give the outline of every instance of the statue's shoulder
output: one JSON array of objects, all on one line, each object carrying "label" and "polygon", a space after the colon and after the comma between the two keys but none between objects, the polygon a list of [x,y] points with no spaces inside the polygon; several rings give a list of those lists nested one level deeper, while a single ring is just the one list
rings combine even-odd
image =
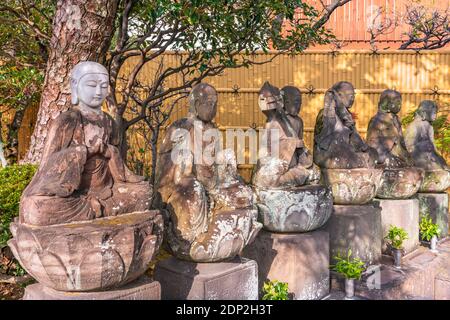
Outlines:
[{"label": "statue's shoulder", "polygon": [[58,126],[68,124],[75,124],[80,120],[81,116],[81,115],[80,111],[72,108],[68,110],[63,112],[59,115],[59,116],[55,118],[54,123],[58,125]]},{"label": "statue's shoulder", "polygon": [[190,130],[193,126],[193,120],[189,118],[182,118],[173,122],[168,128],[168,130],[183,129]]}]

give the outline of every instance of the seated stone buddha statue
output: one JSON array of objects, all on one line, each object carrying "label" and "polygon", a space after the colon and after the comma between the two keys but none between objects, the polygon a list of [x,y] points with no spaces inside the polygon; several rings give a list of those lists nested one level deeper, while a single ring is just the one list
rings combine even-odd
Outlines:
[{"label": "seated stone buddha statue", "polygon": [[158,206],[164,209],[166,216],[166,241],[171,252],[180,259],[198,262],[211,262],[231,259],[238,255],[248,243],[252,241],[261,228],[261,224],[257,220],[257,211],[253,202],[253,192],[238,175],[234,152],[229,149],[221,150],[217,143],[221,134],[213,121],[217,110],[217,92],[211,85],[200,83],[192,88],[189,97],[190,108],[188,117],[175,121],[167,130],[159,151],[156,173],[156,184],[160,197]]},{"label": "seated stone buddha statue", "polygon": [[365,142],[357,131],[355,122],[350,111],[355,99],[355,90],[351,83],[343,81],[335,84],[325,93],[324,108],[320,110],[316,119],[314,135],[314,162],[321,168],[323,177],[327,185],[332,187],[335,204],[363,204],[373,200],[381,180],[382,169],[375,169],[378,158],[377,151],[371,147]]},{"label": "seated stone buddha statue", "polygon": [[142,276],[162,243],[163,227],[163,218],[158,210],[150,210],[152,190],[148,182],[131,172],[125,164],[118,150],[118,138],[113,119],[100,109],[108,93],[109,79],[107,70],[98,63],[85,61],[77,64],[72,70],[71,79],[72,107],[55,118],[50,125],[39,169],[21,196],[19,219],[11,223],[10,228],[13,238],[7,242],[14,255],[27,272],[46,288],[69,292],[101,291],[127,284]]},{"label": "seated stone buddha statue", "polygon": [[407,150],[402,131],[401,123],[397,115],[401,108],[402,99],[400,93],[394,90],[384,90],[381,95],[379,101],[377,114],[369,121],[367,136],[367,142],[369,146],[377,150],[380,162],[379,167],[384,168],[383,177],[383,182],[377,193],[377,197],[398,199],[403,198],[409,198],[417,192],[422,182],[423,176],[423,170],[415,167],[413,159]]},{"label": "seated stone buddha statue", "polygon": [[108,93],[109,80],[107,70],[100,64],[93,62],[81,62],[74,67],[71,77],[72,108],[62,113],[51,123],[39,170],[23,193],[20,205],[20,222],[36,225],[47,225],[92,219],[149,209],[152,192],[150,185],[143,178],[132,173],[124,163],[117,148],[118,136],[114,128],[114,120],[100,109]]},{"label": "seated stone buddha statue", "polygon": [[425,170],[425,175],[424,180],[420,188],[420,192],[443,192],[450,187],[450,169],[445,160],[439,153],[436,148],[434,142],[434,130],[432,123],[436,120],[438,108],[437,104],[433,101],[429,100],[425,100],[420,103],[418,108],[415,112],[414,119],[407,127],[405,134],[406,147],[414,159],[416,166]]},{"label": "seated stone buddha statue", "polygon": [[332,202],[331,193],[329,189],[319,184],[320,174],[320,169],[315,165],[311,154],[304,144],[303,137],[303,122],[298,115],[301,104],[301,91],[295,87],[289,86],[284,87],[281,91],[267,82],[265,82],[259,93],[259,106],[267,118],[265,129],[267,140],[267,147],[266,154],[262,154],[258,161],[252,180],[256,195],[260,219],[267,230],[282,232],[304,232],[311,231],[323,225],[328,219],[331,213]]},{"label": "seated stone buddha statue", "polygon": [[355,96],[355,92],[352,84],[348,82],[343,81],[335,84],[327,91],[325,95],[324,108],[319,111],[316,121],[314,136],[314,162],[322,168],[337,169],[368,168],[373,168],[378,157],[376,150],[368,146],[356,130],[356,125],[350,110],[354,102]]}]

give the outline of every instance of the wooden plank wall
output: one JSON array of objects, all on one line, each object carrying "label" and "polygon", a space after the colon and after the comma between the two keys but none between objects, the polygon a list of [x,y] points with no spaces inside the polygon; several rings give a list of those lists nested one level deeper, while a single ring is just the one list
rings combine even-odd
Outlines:
[{"label": "wooden plank wall", "polygon": [[[247,129],[251,127],[262,128],[266,119],[257,106],[257,94],[264,81],[268,80],[276,86],[293,85],[299,87],[304,95],[301,113],[305,126],[305,141],[308,146],[312,145],[313,131],[316,115],[323,105],[323,93],[337,81],[347,80],[354,84],[357,93],[353,111],[357,117],[356,121],[358,129],[365,137],[368,121],[376,112],[379,95],[384,90],[389,88],[401,91],[403,98],[403,104],[400,116],[402,117],[416,108],[422,99],[433,99],[448,110],[450,105],[450,51],[423,51],[419,54],[414,52],[386,50],[374,55],[371,51],[340,51],[337,55],[320,51],[308,51],[295,56],[282,55],[276,58],[272,63],[245,68],[227,70],[222,75],[209,78],[204,81],[214,85],[219,93],[217,122],[221,129],[234,128]],[[20,156],[26,152],[36,117],[37,107],[28,110],[20,134]],[[141,73],[141,80],[152,82],[158,61],[146,65]],[[134,151],[140,148],[147,149],[141,137],[131,130],[130,135],[130,145]],[[187,102],[185,98],[178,103],[171,120],[181,118],[187,114]],[[168,53],[162,57],[165,65],[176,65],[180,55]],[[173,86],[181,81],[179,76],[174,76],[164,84],[168,87]],[[135,62],[131,58],[121,71],[123,75],[130,71]],[[247,178],[252,167],[243,164],[240,172]],[[260,60],[266,59],[275,53],[271,52],[266,54],[260,53],[255,57]],[[149,155],[144,151],[145,161],[149,161]]]}]

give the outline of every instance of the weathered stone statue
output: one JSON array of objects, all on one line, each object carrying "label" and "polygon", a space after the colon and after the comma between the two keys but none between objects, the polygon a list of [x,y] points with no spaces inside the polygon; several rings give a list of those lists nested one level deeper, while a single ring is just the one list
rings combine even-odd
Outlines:
[{"label": "weathered stone statue", "polygon": [[384,90],[380,97],[377,114],[370,120],[367,133],[367,142],[369,146],[377,150],[380,163],[379,167],[383,168],[383,182],[377,193],[377,198],[401,199],[410,197],[418,191],[423,179],[423,170],[419,168],[414,167],[414,162],[406,147],[402,131],[401,123],[397,115],[401,108],[402,99],[400,93],[394,90]]},{"label": "weathered stone statue", "polygon": [[253,178],[253,184],[257,197],[257,204],[259,209],[260,219],[268,231],[289,232],[307,232],[320,227],[327,221],[331,213],[332,201],[330,190],[318,184],[320,177],[320,169],[315,165],[311,154],[304,144],[303,139],[303,122],[298,115],[301,104],[301,93],[296,87],[288,86],[284,87],[282,91],[266,82],[261,89],[259,95],[259,105],[262,111],[267,117],[265,129],[267,133],[267,155],[263,155],[258,161]]},{"label": "weathered stone statue", "polygon": [[343,81],[335,84],[325,93],[324,107],[317,115],[314,136],[314,161],[322,170],[322,174],[326,184],[332,187],[335,204],[361,204],[369,202],[375,195],[381,180],[382,169],[375,169],[378,158],[377,152],[366,143],[357,132],[354,119],[350,111],[354,101],[355,93],[352,83]]},{"label": "weathered stone statue", "polygon": [[71,77],[72,108],[58,116],[51,124],[39,170],[23,193],[20,204],[20,214],[18,223],[14,223],[11,228],[14,238],[9,243],[16,257],[28,272],[45,286],[64,291],[77,291],[100,290],[129,282],[142,275],[162,240],[162,217],[158,211],[149,211],[152,189],[142,177],[134,175],[126,166],[117,149],[118,141],[113,119],[100,109],[108,93],[108,71],[101,65],[94,62],[81,62],[74,67]]},{"label": "weathered stone statue", "polygon": [[418,110],[417,108],[413,122],[408,125],[405,134],[406,147],[415,161],[415,166],[425,169],[425,176],[422,184],[420,188],[420,192],[442,192],[450,187],[450,169],[442,156],[438,153],[434,144],[434,131],[431,123],[436,119],[438,107],[434,101],[429,100],[425,100],[420,103]]},{"label": "weathered stone statue", "polygon": [[252,241],[261,228],[261,224],[257,220],[257,211],[253,203],[253,191],[243,183],[237,172],[234,151],[227,149],[221,151],[217,144],[220,133],[213,121],[217,108],[217,91],[211,86],[202,82],[193,88],[189,97],[190,107],[189,116],[173,123],[168,129],[161,145],[158,158],[156,182],[166,214],[166,240],[173,254],[181,259],[199,262],[211,262],[231,259],[238,255],[247,244]]}]

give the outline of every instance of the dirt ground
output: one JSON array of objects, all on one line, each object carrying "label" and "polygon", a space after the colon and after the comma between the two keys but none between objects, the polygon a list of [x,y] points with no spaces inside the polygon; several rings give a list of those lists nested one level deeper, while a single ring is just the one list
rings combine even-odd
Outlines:
[{"label": "dirt ground", "polygon": [[0,300],[17,300],[21,299],[24,293],[24,289],[25,288],[20,285],[16,284],[2,283],[0,281]]}]

